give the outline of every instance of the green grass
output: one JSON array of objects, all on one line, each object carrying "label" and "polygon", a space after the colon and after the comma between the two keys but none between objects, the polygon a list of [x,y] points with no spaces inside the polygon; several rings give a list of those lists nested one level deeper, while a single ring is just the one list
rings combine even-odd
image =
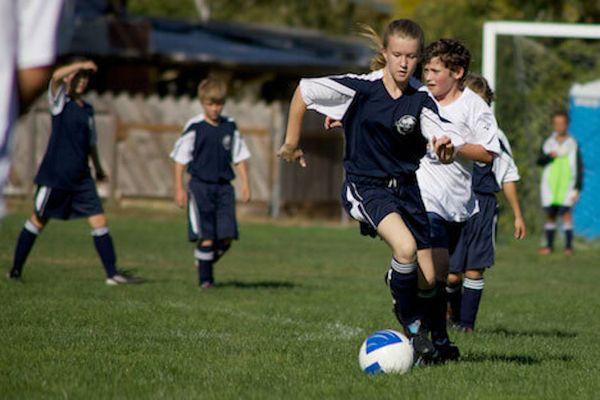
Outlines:
[{"label": "green grass", "polygon": [[[365,376],[357,366],[358,347],[370,332],[384,328],[397,328],[383,279],[389,256],[382,242],[361,237],[355,229],[316,227],[287,227],[256,224],[242,224],[242,238],[215,270],[220,287],[208,293],[197,290],[191,245],[185,241],[184,216],[166,213],[148,214],[137,212],[112,214],[111,227],[122,268],[135,269],[150,281],[144,285],[107,288],[85,222],[53,222],[39,239],[26,266],[23,283],[0,281],[0,398],[198,398],[223,399],[246,398],[364,399],[371,398],[415,399],[598,398],[600,391],[600,269],[598,244],[580,244],[578,253],[569,260],[558,254],[542,259],[535,254],[536,238],[518,244],[506,237],[500,238],[497,264],[489,273],[476,335],[454,334],[463,354],[462,361],[442,366],[417,369],[405,376]],[[14,245],[25,215],[21,214],[7,218],[0,232],[0,266],[9,267]]]}]

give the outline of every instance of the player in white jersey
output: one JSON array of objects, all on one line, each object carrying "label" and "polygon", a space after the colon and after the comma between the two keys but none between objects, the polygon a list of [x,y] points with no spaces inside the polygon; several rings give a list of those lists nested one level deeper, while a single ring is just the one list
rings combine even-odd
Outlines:
[{"label": "player in white jersey", "polygon": [[475,161],[489,164],[500,151],[497,133],[497,123],[489,106],[476,94],[463,86],[470,62],[470,54],[467,48],[457,40],[449,39],[440,39],[430,44],[425,50],[424,63],[424,79],[427,87],[421,89],[430,91],[440,105],[440,112],[457,126],[462,133],[465,144],[458,153],[454,163],[445,165],[429,154],[422,158],[417,174],[417,178],[425,206],[430,220],[432,252],[436,271],[436,289],[430,294],[434,299],[430,324],[433,343],[442,353],[446,352],[449,359],[458,357],[457,349],[450,343],[446,328],[447,297],[445,288],[450,261],[459,242],[465,240],[462,228],[466,220],[478,212],[478,204],[472,189],[472,174]]},{"label": "player in white jersey", "polygon": [[[514,239],[523,239],[526,234],[526,228],[519,203],[516,186],[516,182],[520,179],[508,140],[502,131],[498,129],[501,151],[492,164],[476,164],[473,174],[473,190],[478,200],[479,212],[470,218],[463,229],[466,233],[467,240],[461,242],[451,260],[447,289],[449,304],[449,321],[452,326],[464,332],[473,332],[484,287],[484,270],[493,266],[495,259],[495,242],[498,214],[497,192],[502,189],[514,214]],[[487,82],[482,76],[470,73],[464,84],[484,99],[489,106],[493,102],[494,94]]]},{"label": "player in white jersey", "polygon": [[55,56],[55,44],[56,28],[62,5],[62,0],[2,0],[0,4],[0,158],[0,220],[5,213],[3,197],[4,188],[8,180],[10,161],[11,134],[16,117],[25,110],[46,85]]}]

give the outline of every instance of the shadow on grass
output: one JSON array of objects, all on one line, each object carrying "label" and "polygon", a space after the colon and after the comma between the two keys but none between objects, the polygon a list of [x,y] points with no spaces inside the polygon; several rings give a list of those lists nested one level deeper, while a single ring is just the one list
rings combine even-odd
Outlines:
[{"label": "shadow on grass", "polygon": [[549,361],[560,361],[564,362],[573,361],[574,357],[567,355],[551,355],[539,357],[524,355],[489,354],[471,354],[473,353],[461,356],[460,361],[465,362],[496,362],[513,363],[521,365],[534,365]]},{"label": "shadow on grass", "polygon": [[247,282],[234,280],[232,281],[219,282],[215,285],[219,288],[224,288],[228,287],[242,289],[291,289],[301,286],[292,282],[284,281],[265,281]]},{"label": "shadow on grass", "polygon": [[546,330],[512,330],[502,327],[498,327],[494,328],[484,328],[478,329],[478,332],[486,334],[494,334],[507,336],[522,337],[543,337],[566,338],[573,338],[579,335],[575,332],[569,332],[556,329]]}]

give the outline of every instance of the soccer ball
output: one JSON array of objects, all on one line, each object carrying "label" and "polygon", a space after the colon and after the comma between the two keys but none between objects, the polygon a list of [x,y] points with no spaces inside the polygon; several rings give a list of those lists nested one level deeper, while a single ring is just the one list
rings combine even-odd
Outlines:
[{"label": "soccer ball", "polygon": [[413,364],[413,348],[406,336],[394,330],[382,330],[374,333],[367,338],[363,343],[360,349],[359,356],[359,363],[362,370],[367,374],[388,373],[392,373],[403,374],[409,371]]}]

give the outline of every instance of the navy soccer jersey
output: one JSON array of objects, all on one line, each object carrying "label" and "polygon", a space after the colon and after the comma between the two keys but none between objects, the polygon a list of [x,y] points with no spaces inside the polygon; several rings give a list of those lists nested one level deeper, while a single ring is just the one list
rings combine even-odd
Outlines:
[{"label": "navy soccer jersey", "polygon": [[494,160],[492,164],[485,164],[475,163],[472,180],[473,184],[472,187],[474,192],[480,194],[494,194],[500,191],[503,183],[518,181],[520,179],[516,165],[514,161],[510,144],[505,134],[499,128],[497,132],[501,151],[498,156]]},{"label": "navy soccer jersey", "polygon": [[97,138],[94,121],[94,111],[92,106],[85,102],[79,104],[68,96],[64,84],[54,96],[50,88],[49,90],[50,109],[52,116],[52,129],[46,152],[34,182],[39,185],[66,190],[74,190],[78,188],[87,180],[92,180],[91,176],[88,159],[92,146],[96,144]]},{"label": "navy soccer jersey", "polygon": [[218,183],[229,182],[236,177],[231,164],[236,164],[249,158],[250,154],[241,136],[233,119],[220,116],[218,125],[214,125],[208,122],[201,115],[191,119],[186,125],[182,136],[176,143],[171,155],[176,162],[187,165],[188,172],[193,178],[203,182],[212,183]]},{"label": "navy soccer jersey", "polygon": [[437,104],[425,90],[419,90],[420,83],[412,79],[402,96],[396,99],[390,96],[383,82],[383,69],[366,75],[356,75],[352,74],[312,79],[302,79],[300,83],[301,94],[307,107],[343,122],[346,141],[344,167],[348,174],[379,178],[397,177],[413,174],[418,169],[420,160],[426,153],[428,141],[434,136],[448,135],[456,147],[464,143],[451,124],[439,116]]}]

